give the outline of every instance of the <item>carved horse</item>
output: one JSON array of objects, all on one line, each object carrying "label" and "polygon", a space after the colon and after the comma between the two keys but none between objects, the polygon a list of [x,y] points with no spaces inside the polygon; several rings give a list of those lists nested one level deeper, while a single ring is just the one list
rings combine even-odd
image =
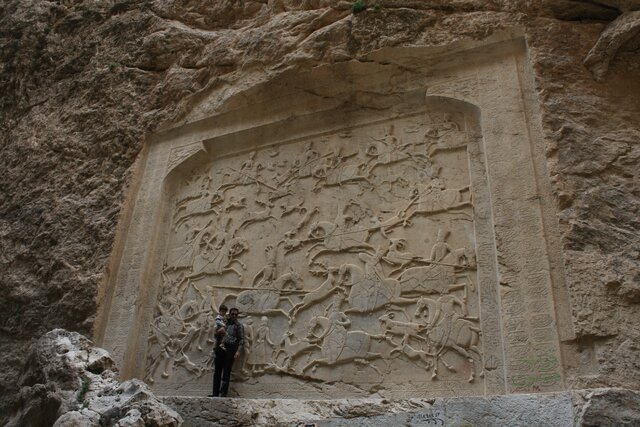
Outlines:
[{"label": "carved horse", "polygon": [[[316,367],[321,365],[330,366],[352,362],[367,364],[381,375],[383,374],[373,365],[367,363],[370,360],[384,357],[381,353],[370,353],[371,341],[372,336],[364,331],[347,331],[345,327],[350,325],[350,321],[343,312],[335,312],[328,315],[328,317],[318,316],[312,320],[312,324],[309,342],[318,344],[321,349],[321,358],[313,360],[302,368],[302,374],[312,367]],[[321,330],[316,333],[316,329]]]},{"label": "carved horse", "polygon": [[[317,343],[311,343],[307,340],[299,340],[294,343],[292,340],[293,334],[291,331],[287,331],[282,340],[279,348],[275,350],[273,358],[276,368],[281,370],[288,371],[294,359],[298,356],[305,353],[311,355],[311,350],[320,348]],[[279,360],[283,361],[281,365],[277,364]]]},{"label": "carved horse", "polygon": [[208,245],[195,256],[192,269],[192,274],[184,279],[195,279],[205,275],[221,275],[227,272],[233,272],[242,280],[242,274],[230,265],[236,263],[246,270],[246,265],[236,258],[249,248],[247,241],[242,238],[234,238],[224,245],[221,250],[211,252]]},{"label": "carved horse", "polygon": [[[426,337],[431,345],[433,358],[432,378],[437,378],[438,370],[438,361],[442,361],[448,370],[455,372],[454,368],[446,363],[441,357],[448,352],[453,351],[465,358],[471,365],[471,371],[468,382],[473,382],[475,378],[475,365],[474,354],[478,359],[481,370],[479,376],[484,378],[484,372],[482,368],[482,357],[478,346],[481,330],[470,321],[463,318],[453,310],[453,300],[448,308],[444,309],[442,301],[423,297],[418,300],[416,307],[415,318],[421,317],[424,311],[428,314],[426,322]],[[458,300],[459,306],[463,304]],[[451,296],[446,297],[457,299]]]},{"label": "carved horse", "polygon": [[298,312],[306,308],[323,300],[336,291],[343,290],[339,285],[340,284],[336,277],[337,269],[327,269],[327,278],[319,287],[311,291],[304,296],[301,302],[295,305],[290,312],[290,323],[293,323]]},{"label": "carved horse", "polygon": [[339,273],[346,286],[351,288],[348,297],[350,308],[345,312],[370,312],[389,304],[402,305],[413,304],[413,299],[400,298],[402,287],[398,280],[391,278],[386,278],[379,263],[383,253],[379,251],[375,256],[365,253],[360,253],[359,256],[365,263],[365,269],[363,270],[357,266],[352,264],[345,264],[340,267]]},{"label": "carved horse", "polygon": [[277,220],[272,214],[272,210],[274,205],[270,200],[265,201],[261,201],[257,200],[256,203],[264,207],[264,209],[259,211],[245,213],[241,219],[238,231],[247,227],[252,224],[269,220],[270,219]]},{"label": "carved horse", "polygon": [[274,281],[271,288],[267,288],[251,289],[243,291],[237,294],[228,294],[223,301],[223,304],[226,299],[235,297],[236,301],[236,307],[242,312],[248,314],[260,315],[275,314],[281,314],[290,319],[289,314],[282,309],[278,307],[281,301],[286,300],[293,306],[294,305],[289,297],[284,297],[280,294],[292,285],[297,290],[302,290],[302,278],[294,271],[284,274]]},{"label": "carved horse", "polygon": [[440,151],[451,151],[466,148],[467,144],[467,136],[465,132],[451,129],[451,130],[440,133],[440,135],[436,137],[431,137],[427,139],[427,153],[430,158],[436,153]]},{"label": "carved horse", "polygon": [[224,199],[224,195],[219,192],[215,192],[211,193],[204,189],[199,196],[186,199],[177,204],[174,217],[176,227],[178,227],[190,218],[196,216],[203,216],[212,213],[218,216],[219,212],[214,207],[221,204]]},{"label": "carved horse", "polygon": [[423,260],[431,265],[406,268],[397,278],[401,286],[402,290],[402,294],[445,294],[456,290],[463,289],[466,296],[467,288],[474,291],[474,284],[467,276],[467,283],[459,284],[455,283],[460,275],[459,270],[475,267],[475,257],[471,251],[466,248],[461,248],[452,251],[445,256],[441,262],[436,262]]},{"label": "carved horse", "polygon": [[310,258],[310,264],[320,255],[329,253],[346,252],[359,252],[363,250],[376,250],[372,246],[362,241],[352,237],[348,234],[341,233],[337,224],[327,221],[319,221],[311,224],[308,236],[312,239],[322,240],[313,244],[307,251],[307,256],[311,255],[312,250],[318,247],[322,248]]},{"label": "carved horse", "polygon": [[176,295],[181,297],[189,283],[209,275],[223,275],[231,272],[236,274],[241,281],[243,276],[232,264],[236,263],[240,265],[242,269],[246,269],[246,264],[235,258],[248,249],[248,244],[244,238],[234,238],[220,248],[222,249],[217,249],[208,242],[201,242],[198,253],[194,257],[191,274],[185,275],[176,285]]},{"label": "carved horse", "polygon": [[436,178],[430,184],[424,185],[420,184],[411,192],[411,199],[415,200],[414,207],[408,215],[408,219],[418,215],[427,215],[472,205],[471,199],[471,195],[465,196],[464,194],[470,191],[470,187],[467,186],[455,189],[447,189],[442,186]]}]

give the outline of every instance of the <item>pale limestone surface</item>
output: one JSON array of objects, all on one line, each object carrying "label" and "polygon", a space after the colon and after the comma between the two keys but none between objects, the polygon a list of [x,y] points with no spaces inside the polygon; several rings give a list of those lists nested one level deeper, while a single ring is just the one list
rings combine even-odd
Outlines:
[{"label": "pale limestone surface", "polygon": [[532,427],[634,426],[640,422],[640,393],[619,389],[596,389],[571,392],[508,395],[504,396],[393,400],[369,399],[353,399],[320,401],[289,399],[278,400],[262,399],[257,400],[241,399],[211,399],[188,397],[167,397],[162,400],[177,410],[185,418],[185,426],[292,426],[315,425],[319,427],[352,426],[406,426],[489,427],[493,426]]},{"label": "pale limestone surface", "polygon": [[[566,309],[569,303],[556,255],[559,251],[550,203],[551,191],[542,154],[524,42],[518,33],[507,32],[481,43],[458,43],[439,53],[419,48],[388,49],[370,54],[369,62],[347,62],[256,87],[250,103],[238,103],[233,110],[152,136],[141,161],[121,245],[114,252],[114,273],[106,287],[99,338],[128,376],[144,377],[162,395],[206,394],[211,384],[213,317],[219,304],[238,307],[244,316],[249,341],[231,393],[246,397],[336,398],[357,396],[410,397],[493,394],[564,389],[559,340],[573,338]],[[275,97],[274,86],[287,89]]]},{"label": "pale limestone surface", "polygon": [[[560,337],[566,386],[573,388],[607,386],[640,387],[638,251],[638,134],[639,122],[638,37],[616,25],[597,42],[602,31],[624,11],[633,11],[638,1],[466,1],[385,2],[381,10],[350,14],[351,3],[322,1],[216,2],[39,2],[17,0],[4,2],[0,10],[0,84],[2,88],[0,178],[0,330],[0,402],[4,413],[16,394],[17,378],[31,343],[48,330],[58,326],[89,333],[94,323],[95,296],[114,242],[115,229],[132,165],[146,135],[164,127],[234,109],[231,97],[252,99],[251,87],[319,66],[355,59],[365,61],[372,50],[395,46],[447,46],[458,40],[483,40],[499,29],[519,27],[527,42],[526,58],[533,72],[534,104],[539,106],[543,153],[552,182],[551,205],[557,208],[560,231],[556,236],[562,251],[551,257],[565,264],[557,271],[564,275],[571,303],[563,313],[571,320],[557,323],[574,328],[575,338]],[[603,57],[610,62],[603,82],[596,82],[582,62],[593,46],[610,46]]]}]

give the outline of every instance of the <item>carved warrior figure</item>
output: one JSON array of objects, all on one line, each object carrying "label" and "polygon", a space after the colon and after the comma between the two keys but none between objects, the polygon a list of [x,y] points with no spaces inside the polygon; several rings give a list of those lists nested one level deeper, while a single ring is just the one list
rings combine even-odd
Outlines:
[{"label": "carved warrior figure", "polygon": [[199,253],[195,256],[191,275],[187,276],[186,279],[195,279],[207,275],[220,275],[229,272],[233,272],[242,280],[242,274],[231,265],[235,263],[239,264],[246,271],[246,265],[241,261],[237,257],[249,248],[247,241],[242,238],[233,238],[220,249],[218,250],[207,242],[202,243],[199,249]]},{"label": "carved warrior figure", "polygon": [[416,215],[426,215],[438,212],[446,211],[471,205],[470,196],[466,197],[465,195],[469,190],[469,186],[456,189],[446,189],[438,177],[432,179],[427,185],[419,184],[411,191],[411,198],[413,207],[408,216],[410,218]]},{"label": "carved warrior figure", "polygon": [[436,123],[432,123],[430,128],[425,134],[425,140],[427,147],[427,154],[430,158],[440,151],[445,151],[461,149],[466,147],[467,143],[466,133],[460,130],[459,126],[456,122],[452,121],[450,117],[445,117],[444,121]]},{"label": "carved warrior figure", "polygon": [[175,226],[179,226],[191,218],[197,216],[207,215],[211,213],[219,216],[219,211],[214,208],[224,201],[224,194],[219,191],[211,192],[210,188],[211,179],[207,174],[200,179],[201,185],[197,195],[193,196],[189,196],[176,201],[173,217]]},{"label": "carved warrior figure", "polygon": [[409,338],[413,338],[419,340],[424,340],[426,339],[419,334],[425,329],[425,326],[419,323],[405,322],[396,320],[393,311],[378,318],[384,330],[383,334],[386,338],[387,335],[399,335],[403,337],[399,345],[403,346],[408,343]]},{"label": "carved warrior figure", "polygon": [[[372,336],[364,331],[346,331],[351,322],[344,312],[336,311],[326,317],[320,316],[313,318],[311,322],[310,332],[308,338],[309,342],[316,343],[320,346],[322,357],[314,360],[303,367],[302,372],[306,371],[312,367],[327,365],[333,365],[358,361],[356,362],[365,363],[369,360],[383,357],[382,353],[373,353],[369,351]],[[374,365],[369,365],[373,368],[377,370]]]},{"label": "carved warrior figure", "polygon": [[440,229],[437,234],[436,242],[433,246],[431,252],[430,260],[437,262],[443,262],[447,255],[453,252],[451,248],[445,241],[446,238],[449,233]]},{"label": "carved warrior figure", "polygon": [[[169,378],[173,372],[176,365],[184,367],[187,371],[199,375],[203,372],[196,364],[195,365],[185,353],[196,337],[199,329],[189,322],[193,317],[188,304],[183,305],[180,310],[173,312],[164,308],[159,303],[157,307],[161,314],[152,322],[152,335],[149,342],[158,346],[159,351],[151,358],[151,362],[148,366],[145,377],[148,382],[153,383],[158,369],[161,369],[161,378]],[[170,303],[170,309],[177,307],[177,303],[174,301]],[[183,318],[185,314],[187,318]]]},{"label": "carved warrior figure", "polygon": [[248,368],[248,361],[251,356],[252,350],[255,334],[253,326],[253,318],[249,317],[244,320],[243,324],[245,336],[244,355],[242,362],[241,372],[246,376],[250,376],[251,372]]},{"label": "carved warrior figure", "polygon": [[290,298],[282,295],[282,292],[288,290],[301,290],[302,286],[302,279],[298,273],[291,269],[290,271],[280,276],[262,288],[250,289],[241,292],[237,294],[228,294],[223,301],[223,303],[228,299],[235,298],[236,305],[241,311],[250,315],[263,315],[280,314],[284,316],[289,320],[289,314],[280,307],[281,301],[286,301],[292,306],[294,305]]},{"label": "carved warrior figure", "polygon": [[254,277],[252,282],[254,288],[260,288],[267,287],[277,278],[276,265],[276,257],[277,255],[276,250],[272,245],[268,245],[265,249],[265,256],[267,263]]},{"label": "carved warrior figure", "polygon": [[462,312],[466,314],[466,304],[452,296],[444,296],[436,300],[422,297],[418,302],[415,317],[420,317],[425,310],[428,314],[426,325],[426,336],[431,344],[434,360],[432,372],[432,378],[436,378],[438,374],[438,362],[441,361],[449,371],[455,372],[454,368],[448,365],[442,356],[449,351],[453,351],[466,358],[471,365],[471,372],[468,381],[473,382],[475,378],[475,367],[476,361],[473,357],[477,357],[481,368],[480,377],[484,377],[484,372],[482,368],[482,356],[478,347],[481,330],[470,321],[466,319],[454,309],[455,304],[462,308]]},{"label": "carved warrior figure", "polygon": [[[458,271],[475,267],[475,258],[467,247],[454,250],[444,241],[449,233],[439,230],[436,243],[432,246],[430,261],[423,261],[430,265],[415,267],[410,267],[403,271],[397,278],[402,287],[402,294],[429,294],[438,293],[443,294],[462,289],[466,296],[467,290],[474,290],[473,282],[465,275]],[[458,284],[457,280],[460,275],[467,279],[466,283]]]},{"label": "carved warrior figure", "polygon": [[349,279],[350,283],[345,282],[345,286],[350,286],[351,289],[348,298],[350,308],[345,312],[370,312],[389,304],[404,305],[413,303],[413,300],[400,297],[402,289],[398,280],[390,278],[386,278],[382,269],[380,262],[384,254],[384,250],[378,250],[374,256],[363,252],[359,254],[359,258],[365,263],[364,271],[357,266],[350,264],[346,264],[341,266],[340,270],[343,280]]},{"label": "carved warrior figure", "polygon": [[247,364],[251,365],[251,369],[253,374],[264,372],[272,363],[272,356],[275,345],[271,340],[270,335],[270,330],[268,324],[268,318],[264,316],[260,320],[260,325],[255,333],[255,338],[249,354],[247,358]]},{"label": "carved warrior figure", "polygon": [[193,259],[204,235],[207,231],[213,220],[209,220],[205,226],[199,228],[196,226],[189,226],[187,233],[186,233],[184,245],[177,247],[170,248],[167,253],[165,264],[165,272],[169,269],[188,268],[192,267]]},{"label": "carved warrior figure", "polygon": [[[325,221],[320,221],[312,223],[309,228],[308,237],[315,242],[307,251],[306,254],[310,258],[309,263],[311,265],[317,257],[326,254],[342,252],[359,252],[363,250],[374,250],[373,246],[363,241],[364,234],[367,230],[351,230],[353,223],[351,216],[344,213],[344,209],[338,205],[338,214],[333,222]],[[320,249],[311,255],[312,251],[317,248]]]},{"label": "carved warrior figure", "polygon": [[336,291],[340,291],[344,292],[345,290],[339,286],[339,282],[337,279],[336,274],[338,270],[334,268],[328,268],[326,273],[328,278],[317,288],[311,291],[304,296],[301,302],[297,304],[292,308],[290,316],[290,323],[295,321],[296,314],[300,311],[325,299]]},{"label": "carved warrior figure", "polygon": [[349,158],[356,155],[343,156],[338,153],[326,158],[325,162],[313,170],[312,175],[316,180],[315,191],[319,190],[321,186],[337,186],[349,183],[354,183],[360,181],[365,181],[371,184],[368,178],[364,167],[365,165],[361,163],[355,164],[346,162]]},{"label": "carved warrior figure", "polygon": [[393,238],[389,240],[389,246],[385,256],[381,259],[392,265],[397,267],[390,275],[398,271],[402,271],[409,265],[415,262],[424,260],[423,259],[409,252],[400,252],[406,246],[406,239],[397,239]]},{"label": "carved warrior figure", "polygon": [[392,124],[383,139],[371,138],[375,141],[371,143],[366,147],[366,154],[369,158],[366,165],[367,175],[371,174],[373,170],[380,166],[385,166],[407,159],[409,156],[402,150],[402,146],[394,133],[395,131]]}]

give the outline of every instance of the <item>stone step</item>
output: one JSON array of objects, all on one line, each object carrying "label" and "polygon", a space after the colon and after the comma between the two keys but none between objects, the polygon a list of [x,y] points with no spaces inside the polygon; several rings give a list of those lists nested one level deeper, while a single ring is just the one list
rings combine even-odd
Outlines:
[{"label": "stone step", "polygon": [[314,400],[187,397],[176,396],[160,398],[164,403],[177,411],[184,419],[186,427],[211,426],[312,426],[316,427],[391,426],[528,426],[599,426],[640,425],[640,393],[636,391],[609,388],[533,394],[517,394],[483,397],[463,397],[424,399],[405,399],[397,400],[368,398],[360,399]]}]

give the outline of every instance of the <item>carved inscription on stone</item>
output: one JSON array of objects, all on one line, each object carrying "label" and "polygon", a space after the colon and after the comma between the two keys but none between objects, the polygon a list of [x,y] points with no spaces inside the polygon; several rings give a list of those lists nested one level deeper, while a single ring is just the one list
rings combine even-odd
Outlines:
[{"label": "carved inscription on stone", "polygon": [[[263,389],[285,396],[314,389],[318,383],[333,383],[347,395],[374,393],[381,390],[418,395],[434,389],[482,394],[485,369],[497,369],[495,357],[483,359],[474,213],[469,151],[470,135],[478,133],[463,114],[422,113],[352,128],[298,142],[272,146],[215,159],[179,179],[171,198],[171,227],[167,240],[155,313],[147,348],[146,380],[160,388],[171,388],[171,384],[204,381],[208,384],[212,367],[211,355],[216,307],[223,303],[240,309],[247,336],[246,352],[236,368],[238,377],[233,384],[270,384]],[[543,327],[549,320],[541,315],[534,320]],[[508,339],[517,340],[516,330]]]}]

